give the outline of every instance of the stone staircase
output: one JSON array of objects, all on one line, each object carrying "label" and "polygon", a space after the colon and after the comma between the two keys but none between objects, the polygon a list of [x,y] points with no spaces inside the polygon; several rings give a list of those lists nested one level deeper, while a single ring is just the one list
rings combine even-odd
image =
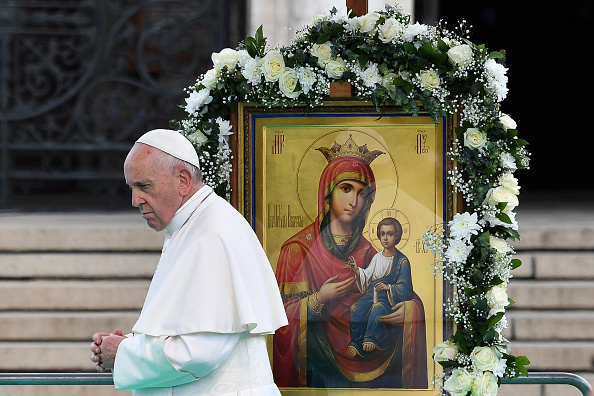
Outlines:
[{"label": "stone staircase", "polygon": [[[560,204],[535,204],[518,210],[517,218],[520,226],[521,240],[514,243],[515,251],[524,264],[514,271],[514,275],[507,294],[517,303],[508,310],[509,327],[506,334],[515,355],[527,355],[531,361],[528,371],[555,371],[570,372],[581,376],[594,385],[594,201],[589,198],[575,201],[559,200]],[[502,385],[499,396],[515,395],[521,391],[524,396],[582,395],[576,388],[564,385]]]},{"label": "stone staircase", "polygon": [[[136,211],[131,212],[82,214],[0,213],[0,357],[0,372],[93,372],[94,368],[89,359],[91,336],[95,331],[129,330],[136,320],[159,256],[164,234],[151,231]],[[560,371],[576,373],[594,384],[594,206],[588,202],[586,206],[575,206],[567,210],[555,207],[528,206],[517,211],[522,240],[513,244],[524,266],[516,270],[508,292],[517,303],[508,311],[509,327],[506,334],[516,355],[526,355],[532,360],[529,371]],[[111,386],[0,386],[0,396],[17,395],[55,396],[130,395],[130,392],[116,392]],[[564,385],[503,385],[498,395],[549,396],[560,393],[570,396],[582,394],[575,388]]]},{"label": "stone staircase", "polygon": [[[137,212],[103,214],[0,214],[0,357],[0,372],[94,372],[94,365],[89,361],[91,337],[95,331],[130,330],[138,315],[159,257],[163,235],[150,230]],[[0,386],[0,395],[38,396],[77,395],[130,395],[132,392],[117,392],[110,386]]]}]

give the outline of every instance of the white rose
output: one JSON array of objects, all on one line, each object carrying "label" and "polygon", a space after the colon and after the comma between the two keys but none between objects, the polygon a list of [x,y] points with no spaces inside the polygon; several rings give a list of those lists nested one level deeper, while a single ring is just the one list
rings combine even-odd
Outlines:
[{"label": "white rose", "polygon": [[337,59],[332,59],[326,62],[326,63],[324,68],[329,78],[338,79],[342,78],[343,74],[347,70],[347,66],[345,62],[340,58],[335,58]]},{"label": "white rose", "polygon": [[434,360],[437,362],[448,361],[452,361],[456,360],[456,357],[458,353],[458,349],[456,345],[452,341],[448,340],[434,347],[433,348]]},{"label": "white rose", "polygon": [[216,68],[212,68],[205,73],[201,81],[202,85],[203,85],[208,88],[214,88],[217,84],[218,79],[220,76],[220,70]]},{"label": "white rose", "polygon": [[282,55],[276,50],[271,50],[263,57],[262,71],[266,81],[271,82],[277,82],[285,67],[284,59]]},{"label": "white rose", "polygon": [[464,146],[465,146],[471,149],[480,149],[484,147],[487,142],[487,133],[476,128],[468,128],[464,134]]},{"label": "white rose", "polygon": [[519,190],[520,188],[518,184],[518,180],[513,176],[511,172],[506,172],[502,174],[501,174],[498,179],[501,186],[507,189],[514,194],[517,195],[519,194]]},{"label": "white rose", "polygon": [[510,247],[504,239],[496,237],[490,234],[490,238],[489,242],[491,247],[495,249],[500,253],[506,253],[511,252],[511,248]]},{"label": "white rose", "polygon": [[382,77],[382,83],[381,81],[382,86],[388,90],[393,90],[396,88],[394,84],[394,80],[397,76],[394,72],[390,72],[388,73]]},{"label": "white rose", "polygon": [[224,48],[221,52],[212,54],[211,58],[215,67],[221,71],[225,66],[230,70],[234,70],[239,61],[239,52],[233,49],[229,48]]},{"label": "white rose", "polygon": [[358,21],[360,31],[364,33],[368,33],[374,30],[377,22],[379,20],[380,16],[377,12],[371,12],[359,18]]},{"label": "white rose", "polygon": [[473,381],[471,391],[473,396],[496,396],[498,389],[497,377],[492,373],[487,371]]},{"label": "white rose", "polygon": [[378,27],[378,37],[382,42],[386,43],[390,42],[399,35],[401,35],[404,30],[404,26],[401,22],[394,18],[388,18],[384,24]]},{"label": "white rose", "polygon": [[421,72],[420,70],[420,75],[419,79],[422,86],[428,90],[431,90],[437,87],[440,83],[440,79],[438,73],[433,70],[422,70]]},{"label": "white rose", "polygon": [[[499,312],[504,312],[506,307],[509,305],[509,299],[506,290],[506,285],[507,284],[503,283],[498,285],[493,286],[486,294],[487,303],[490,309],[490,316],[491,316]],[[493,370],[493,366],[488,370]]]},{"label": "white rose", "polygon": [[470,46],[466,44],[462,44],[454,47],[448,50],[447,54],[449,60],[451,64],[458,67],[463,66],[470,64],[473,58],[473,54],[472,50]]},{"label": "white rose", "polygon": [[457,368],[452,370],[450,377],[445,381],[443,389],[448,392],[452,396],[465,396],[471,390],[473,381],[472,382],[472,377],[468,371],[464,368]]},{"label": "white rose", "polygon": [[500,186],[495,188],[491,188],[487,193],[485,200],[485,204],[486,203],[492,206],[496,206],[500,203],[508,203],[504,211],[508,212],[512,210],[518,206],[519,202],[518,197],[508,189]]},{"label": "white rose", "polygon": [[310,51],[313,56],[317,57],[317,63],[320,67],[324,68],[326,62],[331,59],[332,55],[332,44],[329,42],[321,44],[314,44]]},{"label": "white rose", "polygon": [[317,26],[318,23],[324,21],[326,18],[326,16],[322,14],[315,14],[311,23],[312,28],[313,27]]},{"label": "white rose", "polygon": [[293,69],[289,68],[285,68],[283,73],[279,76],[279,86],[280,90],[286,97],[291,98],[296,98],[300,95],[301,91],[299,90],[295,91],[298,81],[297,73]]},{"label": "white rose", "polygon": [[483,371],[492,371],[499,359],[498,358],[496,348],[492,346],[488,346],[482,347],[478,346],[473,349],[470,356],[472,363],[478,370]]},{"label": "white rose", "polygon": [[514,129],[518,128],[516,123],[510,116],[506,114],[502,114],[499,119],[499,121],[503,124],[503,128],[506,130],[510,129]]},{"label": "white rose", "polygon": [[207,142],[208,140],[207,136],[200,131],[197,131],[187,136],[187,139],[198,147]]}]

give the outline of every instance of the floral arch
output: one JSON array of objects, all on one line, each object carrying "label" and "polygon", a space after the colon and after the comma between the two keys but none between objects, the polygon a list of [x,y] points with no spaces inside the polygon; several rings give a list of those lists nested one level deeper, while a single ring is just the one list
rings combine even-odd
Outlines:
[{"label": "floral arch", "polygon": [[466,208],[448,223],[426,231],[423,235],[424,244],[435,254],[435,271],[454,287],[453,299],[447,301],[446,312],[459,328],[452,337],[434,348],[434,360],[449,370],[438,382],[441,390],[452,395],[495,395],[502,378],[526,375],[527,357],[512,355],[501,332],[507,325],[505,311],[512,302],[506,292],[512,270],[520,265],[508,240],[517,240],[519,236],[514,210],[518,204],[519,186],[513,172],[529,166],[529,155],[511,117],[502,113],[500,107],[508,92],[504,52],[489,52],[485,46],[471,43],[464,22],[455,32],[441,25],[431,26],[412,22],[399,6],[386,6],[385,10],[372,12],[359,17],[343,9],[316,16],[310,25],[298,31],[291,44],[280,48],[268,48],[261,28],[237,47],[212,54],[213,68],[204,73],[187,91],[186,105],[187,119],[172,122],[195,145],[204,171],[204,181],[221,195],[230,196],[231,151],[228,144],[232,127],[229,119],[238,102],[256,102],[271,107],[289,107],[298,104],[312,107],[320,105],[328,98],[330,82],[351,83],[356,98],[374,103],[379,114],[385,104],[396,105],[415,116],[422,107],[435,119],[458,112],[460,120],[453,148],[448,154],[457,165],[448,175],[449,182],[463,197]]}]

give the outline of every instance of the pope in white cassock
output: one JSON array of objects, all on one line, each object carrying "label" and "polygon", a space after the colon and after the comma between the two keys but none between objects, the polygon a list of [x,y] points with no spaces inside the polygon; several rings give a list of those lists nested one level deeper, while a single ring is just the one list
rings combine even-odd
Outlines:
[{"label": "pope in white cassock", "polygon": [[95,333],[93,337],[91,360],[96,363],[98,371],[112,370],[116,389],[133,389],[133,395],[281,396],[273,380],[265,339],[266,335],[287,324],[287,319],[273,271],[258,239],[247,221],[227,202],[202,183],[197,154],[190,142],[177,131],[158,129],[144,134],[131,149],[124,164],[125,179],[132,192],[132,205],[139,208],[148,225],[157,231],[166,230],[163,250],[140,316],[131,333],[125,336],[118,330],[113,333]]}]

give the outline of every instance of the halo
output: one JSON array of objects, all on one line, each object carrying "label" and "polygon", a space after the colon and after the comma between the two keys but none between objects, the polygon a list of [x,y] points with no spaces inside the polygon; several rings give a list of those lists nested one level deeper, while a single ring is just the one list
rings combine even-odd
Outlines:
[{"label": "halo", "polygon": [[[317,216],[317,202],[319,178],[327,162],[323,154],[315,149],[319,147],[330,147],[334,141],[345,142],[351,134],[354,140],[360,145],[366,144],[370,150],[379,149],[386,154],[381,155],[370,165],[376,178],[376,193],[375,202],[382,202],[382,207],[391,207],[395,204],[398,188],[398,174],[395,162],[383,138],[371,128],[360,127],[354,128],[348,127],[334,130],[321,135],[308,146],[298,164],[296,190],[298,201],[303,211],[312,223]],[[315,164],[317,175],[314,179],[312,171],[304,171],[305,167],[311,168]]]}]

